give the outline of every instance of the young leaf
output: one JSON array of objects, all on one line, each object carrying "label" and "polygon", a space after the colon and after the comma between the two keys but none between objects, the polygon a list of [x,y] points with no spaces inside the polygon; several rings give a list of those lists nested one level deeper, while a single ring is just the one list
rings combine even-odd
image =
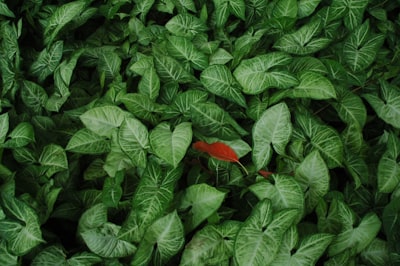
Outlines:
[{"label": "young leaf", "polygon": [[102,227],[84,231],[81,235],[85,243],[92,252],[102,257],[107,258],[114,258],[125,257],[131,255],[135,252],[137,248],[132,244],[126,241],[122,240],[118,238],[118,234],[120,227],[114,224],[110,223],[105,223]]},{"label": "young leaf", "polygon": [[311,71],[307,71],[301,73],[299,77],[300,83],[296,86],[290,92],[290,96],[296,98],[307,98],[319,100],[325,99],[336,98],[336,92],[334,87],[330,81],[326,78],[320,74]]},{"label": "young leaf", "polygon": [[296,170],[295,174],[295,178],[299,183],[303,190],[305,194],[305,204],[306,212],[310,213],[321,199],[327,193],[329,189],[329,184],[330,178],[328,169],[324,161],[319,152],[316,150],[306,156],[306,157],[300,164]]},{"label": "young leaf", "polygon": [[246,101],[240,90],[240,86],[237,84],[228,68],[223,65],[214,65],[207,68],[201,73],[200,80],[204,86],[207,90],[214,94],[222,97],[230,101],[234,102],[243,107],[246,107]]},{"label": "young leaf", "polygon": [[300,29],[293,33],[289,33],[284,35],[274,43],[274,48],[289,53],[299,55],[305,55],[314,53],[326,47],[331,41],[331,39],[324,37],[317,37],[321,29],[321,21],[315,20],[304,25]]},{"label": "young leaf", "polygon": [[272,215],[271,204],[269,199],[264,199],[257,204],[250,215],[246,220],[237,234],[234,249],[234,256],[239,265],[267,265],[271,263],[277,254],[285,232],[293,223],[298,214],[298,210],[293,210],[287,209]]},{"label": "young leaf", "polygon": [[396,86],[390,85],[386,80],[380,80],[381,98],[373,94],[364,94],[363,96],[372,107],[375,111],[378,116],[387,123],[395,127],[396,128],[400,128],[400,89]]},{"label": "young leaf", "polygon": [[39,158],[39,163],[46,168],[46,176],[50,177],[54,174],[60,171],[62,171],[68,169],[68,165],[67,156],[64,149],[61,146],[53,144],[49,144],[43,148],[43,150]]},{"label": "young leaf", "polygon": [[60,31],[71,21],[82,13],[86,7],[87,4],[86,1],[80,1],[76,1],[70,2],[58,7],[51,16],[45,28],[44,33],[45,38],[44,40],[47,45],[52,43],[57,36]]},{"label": "young leaf", "polygon": [[291,136],[292,130],[292,125],[290,119],[290,113],[286,103],[280,103],[269,108],[265,111],[260,118],[254,125],[252,134],[253,138],[253,147],[252,158],[257,170],[260,170],[268,164],[272,156],[272,146],[278,154],[285,154],[285,148]]},{"label": "young leaf", "polygon": [[0,220],[0,236],[7,241],[7,249],[17,256],[21,256],[28,253],[31,250],[44,242],[40,228],[38,216],[32,208],[22,201],[12,196],[2,192],[1,201],[1,207],[7,215],[7,217]]},{"label": "young leaf", "polygon": [[369,21],[366,21],[353,32],[344,44],[343,50],[344,58],[346,62],[349,66],[353,72],[358,72],[363,70],[370,66],[375,59],[377,54],[378,50],[383,43],[384,39],[384,35],[380,34],[371,34],[370,31]]},{"label": "young leaf", "polygon": [[233,73],[234,76],[243,88],[243,92],[247,94],[258,94],[269,88],[275,87],[276,88],[288,88],[298,84],[297,79],[292,75],[283,69],[280,69],[279,66],[284,66],[290,63],[291,58],[288,54],[280,52],[272,52],[267,54],[254,57],[254,58],[243,60]]},{"label": "young leaf", "polygon": [[192,139],[192,131],[191,124],[187,122],[183,122],[175,127],[175,128],[171,133],[171,126],[167,123],[162,123],[157,126],[151,131],[150,136],[150,145],[153,151],[157,156],[161,158],[169,164],[176,168],[186,153],[186,151],[190,144]]},{"label": "young leaf", "polygon": [[216,211],[221,205],[225,197],[226,193],[222,192],[217,189],[206,184],[198,184],[190,186],[186,189],[182,199],[180,200],[179,205],[179,210],[185,210],[190,208],[190,212],[181,218],[184,220],[185,232],[189,232],[193,230]]},{"label": "young leaf", "polygon": [[225,111],[215,103],[206,102],[204,103],[196,103],[191,106],[192,121],[195,128],[207,135],[216,137],[221,139],[228,140],[238,139],[242,135],[246,135],[246,131]]},{"label": "young leaf", "polygon": [[82,122],[86,127],[88,129],[99,135],[99,136],[110,137],[113,131],[121,125],[125,118],[129,115],[118,107],[114,106],[100,106],[102,107],[97,107],[90,109],[81,115],[80,118]]},{"label": "young leaf", "polygon": [[66,150],[72,152],[83,154],[102,154],[110,151],[110,142],[106,138],[101,136],[86,128],[83,128],[75,133],[71,138],[66,146]]},{"label": "young leaf", "polygon": [[185,266],[194,265],[198,265],[204,262],[210,263],[211,264],[220,263],[229,259],[233,256],[234,242],[236,235],[240,228],[241,223],[237,221],[226,221],[218,225],[208,225],[196,232],[196,233],[191,240],[185,247],[184,251],[181,258],[180,265]]},{"label": "young leaf", "polygon": [[279,174],[274,174],[273,176],[274,184],[268,181],[263,180],[254,184],[249,186],[249,190],[256,195],[259,200],[267,198],[271,200],[273,209],[275,212],[280,211],[286,209],[297,209],[299,215],[296,220],[299,222],[303,214],[305,205],[304,202],[304,195],[302,189],[297,181],[293,177]]},{"label": "young leaf", "polygon": [[30,71],[33,75],[38,77],[39,82],[43,82],[46,78],[48,76],[53,73],[59,64],[63,54],[63,41],[58,41],[48,48],[45,48],[39,55],[35,62],[31,66]]},{"label": "young leaf", "polygon": [[147,150],[150,146],[148,137],[149,139],[147,128],[138,120],[134,118],[126,118],[122,124],[118,132],[118,141],[122,149],[136,165],[140,167],[145,168],[147,163]]}]

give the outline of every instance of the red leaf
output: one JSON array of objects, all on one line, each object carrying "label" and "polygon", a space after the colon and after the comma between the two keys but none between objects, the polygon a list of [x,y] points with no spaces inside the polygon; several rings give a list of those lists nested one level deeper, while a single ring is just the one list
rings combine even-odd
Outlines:
[{"label": "red leaf", "polygon": [[243,168],[247,175],[247,171],[245,167],[240,163],[237,155],[233,149],[227,145],[221,142],[216,142],[209,144],[203,141],[198,141],[193,144],[193,148],[199,151],[208,153],[211,157],[224,161],[237,163]]},{"label": "red leaf", "polygon": [[265,178],[267,178],[272,174],[274,173],[272,172],[271,172],[264,170],[260,170],[257,172]]}]

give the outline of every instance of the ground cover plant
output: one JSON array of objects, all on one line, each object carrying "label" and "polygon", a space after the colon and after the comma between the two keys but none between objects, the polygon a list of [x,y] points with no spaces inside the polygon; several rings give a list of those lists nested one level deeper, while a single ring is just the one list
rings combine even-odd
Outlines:
[{"label": "ground cover plant", "polygon": [[0,265],[339,265],[400,265],[400,237],[400,138],[400,44],[400,1],[372,0],[198,0],[79,0],[75,1],[53,0],[0,0]]}]

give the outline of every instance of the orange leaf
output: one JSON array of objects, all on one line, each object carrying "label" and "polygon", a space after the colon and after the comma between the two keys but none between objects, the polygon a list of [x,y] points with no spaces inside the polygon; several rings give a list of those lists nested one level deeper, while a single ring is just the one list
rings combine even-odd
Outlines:
[{"label": "orange leaf", "polygon": [[274,173],[272,172],[271,172],[264,170],[260,170],[257,172],[265,178],[267,178],[272,174]]}]

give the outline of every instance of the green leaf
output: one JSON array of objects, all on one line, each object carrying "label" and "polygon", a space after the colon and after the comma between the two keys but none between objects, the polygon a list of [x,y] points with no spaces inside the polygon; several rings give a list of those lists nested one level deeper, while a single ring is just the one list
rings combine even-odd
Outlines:
[{"label": "green leaf", "polygon": [[319,152],[316,150],[306,156],[306,157],[300,164],[297,168],[295,174],[295,178],[302,188],[304,192],[305,196],[305,204],[306,212],[309,213],[313,210],[319,201],[328,193],[329,187],[330,178],[328,169],[324,161]]},{"label": "green leaf", "polygon": [[39,163],[46,168],[46,175],[49,177],[58,172],[68,169],[68,163],[66,153],[64,149],[60,146],[55,144],[49,144],[43,148],[43,150],[39,158]]},{"label": "green leaf", "polygon": [[345,61],[350,68],[353,72],[357,72],[361,71],[365,69],[373,63],[380,47],[383,44],[385,37],[383,34],[371,34],[370,32],[369,21],[367,21],[358,27],[354,31],[344,43],[343,52]]},{"label": "green leaf", "polygon": [[0,145],[3,144],[6,138],[8,130],[9,130],[9,117],[8,113],[5,113],[0,115]]},{"label": "green leaf", "polygon": [[264,55],[260,55],[250,59],[243,60],[233,73],[234,76],[243,88],[243,92],[247,94],[258,94],[269,88],[280,88],[282,89],[291,87],[297,85],[298,83],[297,79],[292,75],[283,69],[278,67],[284,66],[290,63],[291,58],[288,54],[280,52],[272,52]]},{"label": "green leaf", "polygon": [[298,214],[298,210],[293,210],[287,209],[274,214],[273,216],[272,212],[271,203],[269,199],[264,199],[257,204],[250,215],[246,220],[237,234],[234,249],[234,256],[239,265],[268,265],[273,261],[277,254],[285,232],[293,224],[294,220]]},{"label": "green leaf", "polygon": [[83,12],[87,5],[86,1],[75,1],[73,2],[67,3],[63,5],[58,7],[51,16],[45,28],[44,33],[45,39],[44,37],[45,44],[51,44],[61,30],[70,22],[77,17]]},{"label": "green leaf", "polygon": [[377,265],[381,266],[388,265],[389,259],[389,252],[388,243],[385,241],[378,238],[376,238],[361,252],[361,256],[362,260],[371,265]]},{"label": "green leaf", "polygon": [[253,139],[253,147],[252,158],[257,170],[260,170],[268,164],[272,156],[272,146],[277,153],[282,155],[285,154],[285,148],[289,141],[292,131],[292,127],[289,109],[285,103],[280,103],[269,108],[263,113],[258,121],[254,125],[252,133]]},{"label": "green leaf", "polygon": [[325,234],[322,233],[318,234],[314,234],[305,238],[301,243],[295,254],[292,256],[288,265],[316,265],[317,260],[321,257],[334,238],[334,236],[330,234]]},{"label": "green leaf", "polygon": [[191,63],[194,69],[201,70],[205,69],[208,65],[208,57],[197,49],[193,43],[188,39],[184,37],[174,36],[169,36],[168,38],[169,44],[167,48],[169,55],[170,55],[178,60],[184,60]]},{"label": "green leaf", "polygon": [[100,256],[107,258],[116,258],[125,257],[131,255],[136,251],[136,247],[132,244],[126,241],[119,239],[117,235],[120,229],[120,227],[114,224],[109,223],[105,223],[102,227],[94,229],[89,230],[81,233],[82,238],[90,250],[94,253]]},{"label": "green leaf", "polygon": [[160,88],[160,81],[156,72],[154,68],[148,68],[144,73],[138,85],[138,89],[140,93],[148,95],[151,100],[155,100],[158,97]]},{"label": "green leaf", "polygon": [[396,86],[394,86],[383,80],[380,80],[381,98],[376,95],[372,94],[364,94],[363,96],[372,107],[378,116],[380,118],[387,123],[391,125],[396,128],[400,128],[400,89]]},{"label": "green leaf", "polygon": [[207,68],[201,73],[200,80],[206,89],[212,93],[219,96],[236,103],[242,107],[246,107],[246,101],[243,95],[241,94],[240,87],[234,79],[231,73],[227,67],[223,65],[214,65]]},{"label": "green leaf", "polygon": [[151,131],[150,136],[150,145],[153,151],[157,156],[161,158],[169,164],[176,168],[185,155],[188,148],[192,140],[192,132],[191,123],[187,122],[183,122],[176,126],[172,132],[171,127],[168,123],[165,122],[158,125]]},{"label": "green leaf", "polygon": [[7,16],[13,18],[15,18],[15,16],[13,12],[9,9],[6,3],[0,2],[0,15]]},{"label": "green leaf", "polygon": [[115,177],[118,171],[125,170],[129,169],[135,166],[132,161],[122,149],[119,143],[118,142],[118,132],[114,131],[111,138],[111,150],[107,155],[103,168],[107,173],[110,177]]},{"label": "green leaf", "polygon": [[176,183],[182,174],[183,168],[179,167],[163,172],[159,163],[153,160],[149,160],[146,168],[141,177],[139,185],[137,187],[133,200],[133,208],[122,229],[119,235],[119,238],[131,241],[138,242],[142,239],[150,225],[163,215],[163,213],[169,206],[173,198],[173,194]]},{"label": "green leaf", "polygon": [[200,102],[204,102],[206,101],[208,97],[208,93],[204,91],[192,89],[189,90],[184,92],[177,95],[174,99],[169,109],[165,110],[167,114],[173,116],[173,117],[181,114],[186,118],[190,118],[191,116],[191,105]]},{"label": "green leaf", "polygon": [[7,247],[6,242],[5,240],[0,240],[0,264],[3,265],[18,265],[18,256],[14,255],[8,251]]},{"label": "green leaf", "polygon": [[190,209],[189,213],[183,217],[181,216],[184,221],[185,231],[188,232],[192,231],[194,229],[215,212],[221,205],[227,193],[222,192],[215,188],[204,183],[190,186],[186,189],[182,198],[179,203],[179,210],[186,210]]},{"label": "green leaf", "polygon": [[336,92],[334,87],[330,81],[326,78],[320,74],[311,71],[307,71],[301,73],[299,77],[300,83],[296,86],[290,92],[290,96],[296,98],[309,98],[319,100],[325,99],[336,98]]},{"label": "green leaf", "polygon": [[310,16],[315,10],[318,5],[320,4],[321,0],[299,0],[301,1],[297,1],[298,9],[298,18],[302,18]]},{"label": "green leaf", "polygon": [[343,158],[343,145],[339,135],[334,129],[328,126],[319,123],[310,117],[306,115],[302,115],[298,114],[296,120],[305,135],[303,140],[308,142],[312,146],[311,150],[318,150],[325,161],[329,169],[339,166],[341,166]]},{"label": "green leaf", "polygon": [[363,15],[366,8],[369,2],[368,0],[333,0],[331,6],[332,12],[340,14],[344,13],[345,19],[344,17],[344,22],[345,26],[351,30],[355,29],[356,27],[360,25],[363,19]]},{"label": "green leaf", "polygon": [[20,256],[24,255],[40,244],[44,242],[41,231],[38,217],[34,210],[22,201],[12,196],[2,192],[1,201],[1,206],[6,214],[7,215],[5,219],[0,220],[0,237],[5,240],[7,244],[7,249],[15,255]]},{"label": "green leaf", "polygon": [[271,200],[274,212],[280,211],[286,209],[297,209],[299,214],[297,218],[299,222],[304,211],[305,204],[304,203],[304,195],[302,189],[297,181],[290,176],[278,174],[273,175],[274,184],[264,180],[261,181],[249,186],[249,190],[256,195],[259,200],[267,198]]},{"label": "green leaf", "polygon": [[209,61],[209,65],[223,65],[227,63],[234,58],[233,57],[233,56],[223,48],[218,48],[210,57]]},{"label": "green leaf", "polygon": [[153,124],[157,124],[159,119],[160,114],[163,112],[163,107],[155,103],[150,99],[148,95],[136,93],[126,93],[120,100],[125,106],[128,110],[130,112],[136,117],[143,120],[148,121]]},{"label": "green leaf", "polygon": [[352,124],[354,123],[358,124],[360,128],[363,128],[366,122],[367,112],[365,106],[360,97],[348,90],[340,86],[336,86],[337,96],[337,102],[331,104],[333,105],[342,120],[348,124]]},{"label": "green leaf", "polygon": [[122,150],[125,152],[134,163],[136,165],[140,167],[145,168],[147,163],[147,149],[150,147],[149,142],[149,138],[147,128],[138,120],[134,118],[125,118],[118,132],[118,140]]},{"label": "green leaf", "polygon": [[298,4],[296,0],[278,0],[275,4],[272,11],[272,16],[275,18],[286,17],[295,18],[297,17],[298,9]]},{"label": "green leaf", "polygon": [[34,130],[32,125],[26,122],[21,122],[9,133],[8,138],[9,138],[3,145],[3,147],[8,148],[17,148],[25,146],[35,141]]},{"label": "green leaf", "polygon": [[284,35],[275,42],[274,47],[275,48],[281,51],[297,55],[305,55],[314,53],[319,51],[327,46],[331,41],[331,39],[324,37],[317,37],[321,30],[321,24],[320,20],[315,20],[306,24],[299,29],[293,33],[288,33]]},{"label": "green leaf", "polygon": [[[176,211],[176,210],[160,218],[153,223],[148,229],[144,237],[145,242],[151,245],[151,249],[145,251],[149,254],[155,252],[157,260],[156,260],[158,265],[162,265],[166,263],[175,255],[180,251],[184,244],[184,228],[182,223]],[[140,252],[142,245],[140,245],[138,250],[136,254]],[[136,258],[135,256],[134,262]]]},{"label": "green leaf", "polygon": [[188,83],[193,81],[194,77],[188,72],[184,68],[180,63],[171,57],[159,54],[155,56],[154,60],[156,69],[158,74],[161,79],[167,81],[167,82],[171,82]]},{"label": "green leaf", "polygon": [[336,255],[346,250],[346,249],[355,248],[357,253],[361,252],[363,250],[371,243],[378,233],[381,227],[381,221],[375,213],[367,213],[362,219],[358,227],[349,229],[342,232],[336,236],[331,244],[328,249],[328,255],[331,257]]},{"label": "green leaf", "polygon": [[400,166],[397,160],[397,156],[393,158],[387,150],[383,155],[379,161],[377,172],[378,186],[379,192],[388,193],[393,192],[400,182]]},{"label": "green leaf", "polygon": [[105,75],[105,77],[109,79],[113,79],[119,75],[120,70],[122,61],[120,57],[116,52],[110,51],[102,51],[99,56],[97,68],[100,76]]},{"label": "green leaf", "polygon": [[107,177],[104,181],[104,183],[102,193],[102,198],[104,205],[108,207],[117,208],[120,201],[123,193],[122,189],[121,184],[124,178],[124,176],[122,172],[117,172],[115,176],[116,177]]},{"label": "green leaf", "polygon": [[23,82],[23,86],[21,90],[21,96],[22,100],[26,106],[30,108],[36,112],[39,113],[41,109],[45,106],[46,102],[47,102],[48,96],[45,90],[39,85],[35,83],[30,81],[24,80]]},{"label": "green leaf", "polygon": [[79,220],[77,232],[80,234],[90,230],[101,227],[103,225],[107,222],[107,208],[103,203],[99,203],[92,206],[84,212],[83,213]]},{"label": "green leaf", "polygon": [[71,138],[66,146],[66,150],[71,152],[83,154],[101,154],[106,153],[110,151],[110,142],[106,138],[99,135],[93,132],[86,128],[83,128],[75,133]]},{"label": "green leaf", "polygon": [[233,256],[234,242],[236,235],[240,228],[241,223],[237,221],[226,221],[221,224],[215,225],[208,225],[196,232],[190,242],[186,245],[182,255],[180,265],[184,266],[205,264],[214,265],[222,264]]},{"label": "green leaf", "polygon": [[38,266],[65,265],[72,265],[81,266],[94,264],[102,262],[102,258],[92,253],[87,252],[77,253],[70,258],[66,260],[67,256],[65,253],[60,247],[54,245],[48,247],[44,249],[38,254],[36,256],[33,260],[31,266]]},{"label": "green leaf", "polygon": [[100,106],[102,107],[97,107],[90,109],[81,115],[80,119],[87,129],[88,129],[100,136],[107,137],[111,137],[112,132],[116,130],[116,128],[120,127],[122,123],[127,115],[123,110],[118,107],[114,106]]},{"label": "green leaf", "polygon": [[191,39],[197,35],[198,34],[203,32],[207,30],[207,26],[201,20],[194,16],[187,13],[183,13],[185,14],[179,14],[170,19],[165,25],[166,29],[172,33],[173,34],[177,36],[187,37],[187,38]]},{"label": "green leaf", "polygon": [[231,140],[241,138],[239,137],[248,133],[225,111],[220,107],[214,103],[208,102],[203,103],[199,102],[191,106],[191,110],[193,126],[198,130],[206,135],[211,137],[215,137],[226,140]]},{"label": "green leaf", "polygon": [[35,62],[31,66],[30,71],[34,76],[38,77],[39,82],[43,82],[50,74],[52,74],[59,64],[63,54],[63,41],[57,41],[52,45],[48,48],[46,48],[42,51],[40,53],[38,57]]}]

